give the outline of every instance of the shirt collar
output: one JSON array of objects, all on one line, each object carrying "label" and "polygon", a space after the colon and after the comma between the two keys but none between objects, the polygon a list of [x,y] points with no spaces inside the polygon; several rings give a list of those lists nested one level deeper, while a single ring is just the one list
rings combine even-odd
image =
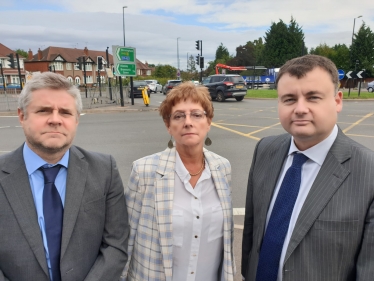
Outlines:
[{"label": "shirt collar", "polygon": [[[182,182],[185,180],[187,180],[189,181],[191,177],[188,171],[185,167],[180,157],[178,152],[176,150],[176,160],[175,171]],[[211,174],[210,170],[206,161],[205,159],[205,167],[203,171],[201,176],[201,180],[208,178],[210,178]]]},{"label": "shirt collar", "polygon": [[[336,138],[338,133],[338,129],[336,123],[332,131],[328,137],[319,143],[310,148],[306,150],[301,152],[305,155],[310,159],[321,166],[326,158],[327,154],[330,149]],[[295,152],[299,152],[300,151],[296,146],[294,142],[294,138],[292,137],[291,143],[288,155],[290,155]]]},{"label": "shirt collar", "polygon": [[[56,166],[48,163],[44,160],[32,150],[28,147],[27,143],[24,143],[23,151],[23,155],[28,175],[30,175],[40,168],[42,166],[48,165],[49,167]],[[70,149],[66,151],[66,152],[62,158],[56,165],[59,164],[65,167],[66,168],[68,168],[69,154]]]}]

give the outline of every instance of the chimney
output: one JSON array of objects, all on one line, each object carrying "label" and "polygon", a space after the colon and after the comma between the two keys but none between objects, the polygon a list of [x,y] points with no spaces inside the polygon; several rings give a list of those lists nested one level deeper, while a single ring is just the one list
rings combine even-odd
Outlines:
[{"label": "chimney", "polygon": [[148,68],[148,62],[146,60],[145,64]]},{"label": "chimney", "polygon": [[33,58],[33,51],[32,53],[31,49],[29,49],[28,54],[28,60],[30,60],[30,62]]},{"label": "chimney", "polygon": [[42,56],[42,52],[39,47],[38,52],[38,59],[39,61],[42,60],[43,54]]},{"label": "chimney", "polygon": [[84,55],[87,56],[88,56],[88,49],[86,46],[83,51],[84,51]]}]

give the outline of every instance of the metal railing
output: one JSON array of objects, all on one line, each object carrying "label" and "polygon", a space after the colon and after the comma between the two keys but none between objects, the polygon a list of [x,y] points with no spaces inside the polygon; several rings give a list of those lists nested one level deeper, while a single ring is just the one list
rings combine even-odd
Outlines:
[{"label": "metal railing", "polygon": [[[119,105],[121,104],[120,94],[120,90],[118,85],[109,88],[108,86],[87,88],[87,98],[86,96],[85,89],[81,87],[80,89],[83,107],[83,109],[88,109],[108,106]],[[14,89],[8,89],[5,91],[0,88],[0,112],[12,111],[16,111],[18,107],[18,97],[21,91]],[[129,103],[128,92],[128,87],[123,87],[124,97],[124,103]]]}]

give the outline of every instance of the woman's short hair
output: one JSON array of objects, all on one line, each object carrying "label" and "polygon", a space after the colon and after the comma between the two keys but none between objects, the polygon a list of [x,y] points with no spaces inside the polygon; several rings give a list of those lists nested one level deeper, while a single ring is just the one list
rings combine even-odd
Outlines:
[{"label": "woman's short hair", "polygon": [[288,61],[281,67],[276,80],[276,84],[278,84],[280,79],[283,75],[287,73],[291,76],[294,76],[299,79],[303,77],[308,73],[314,69],[318,67],[324,70],[329,74],[334,85],[336,90],[338,90],[339,84],[338,76],[338,72],[336,67],[334,63],[329,59],[325,57],[317,55],[307,55],[295,58]]},{"label": "woman's short hair", "polygon": [[72,85],[68,79],[62,75],[51,72],[42,72],[44,73],[33,74],[32,79],[27,82],[24,87],[20,95],[19,94],[18,105],[19,109],[25,113],[23,114],[27,114],[26,110],[30,102],[31,102],[32,94],[34,91],[42,89],[65,90],[75,99],[77,112],[79,116],[82,111],[82,104],[81,95],[79,90],[76,86]]},{"label": "woman's short hair", "polygon": [[159,108],[159,112],[165,122],[169,125],[170,116],[172,111],[173,106],[177,104],[182,101],[185,101],[189,99],[193,102],[201,105],[206,113],[207,119],[212,119],[214,115],[214,109],[212,104],[210,95],[208,89],[204,86],[196,86],[190,82],[183,82],[177,86],[172,89],[167,95],[165,100],[161,104]]}]

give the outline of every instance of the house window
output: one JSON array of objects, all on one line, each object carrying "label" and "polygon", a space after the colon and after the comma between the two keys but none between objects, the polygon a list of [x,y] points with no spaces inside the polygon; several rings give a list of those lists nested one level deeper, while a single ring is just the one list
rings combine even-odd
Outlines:
[{"label": "house window", "polygon": [[93,83],[92,76],[86,76],[86,80],[87,84],[89,83]]},{"label": "house window", "polygon": [[150,76],[151,74],[151,70],[147,70],[146,73],[147,76]]},{"label": "house window", "polygon": [[68,78],[67,76],[67,78],[71,85],[72,83],[73,85],[73,78],[69,76]]},{"label": "house window", "polygon": [[19,77],[17,76],[11,76],[11,79],[12,83],[19,84]]},{"label": "house window", "polygon": [[90,63],[86,63],[86,71],[92,71],[92,64]]},{"label": "house window", "polygon": [[72,70],[72,64],[70,63],[66,63],[66,70]]},{"label": "house window", "polygon": [[63,69],[63,63],[61,62],[54,62],[50,64],[50,66],[54,66],[54,68],[57,72],[57,70],[62,71]]},{"label": "house window", "polygon": [[75,83],[76,85],[80,85],[81,84],[80,77],[76,77],[75,79]]},{"label": "house window", "polygon": [[76,63],[74,65],[74,70],[80,70],[78,67],[79,65],[80,64]]}]

